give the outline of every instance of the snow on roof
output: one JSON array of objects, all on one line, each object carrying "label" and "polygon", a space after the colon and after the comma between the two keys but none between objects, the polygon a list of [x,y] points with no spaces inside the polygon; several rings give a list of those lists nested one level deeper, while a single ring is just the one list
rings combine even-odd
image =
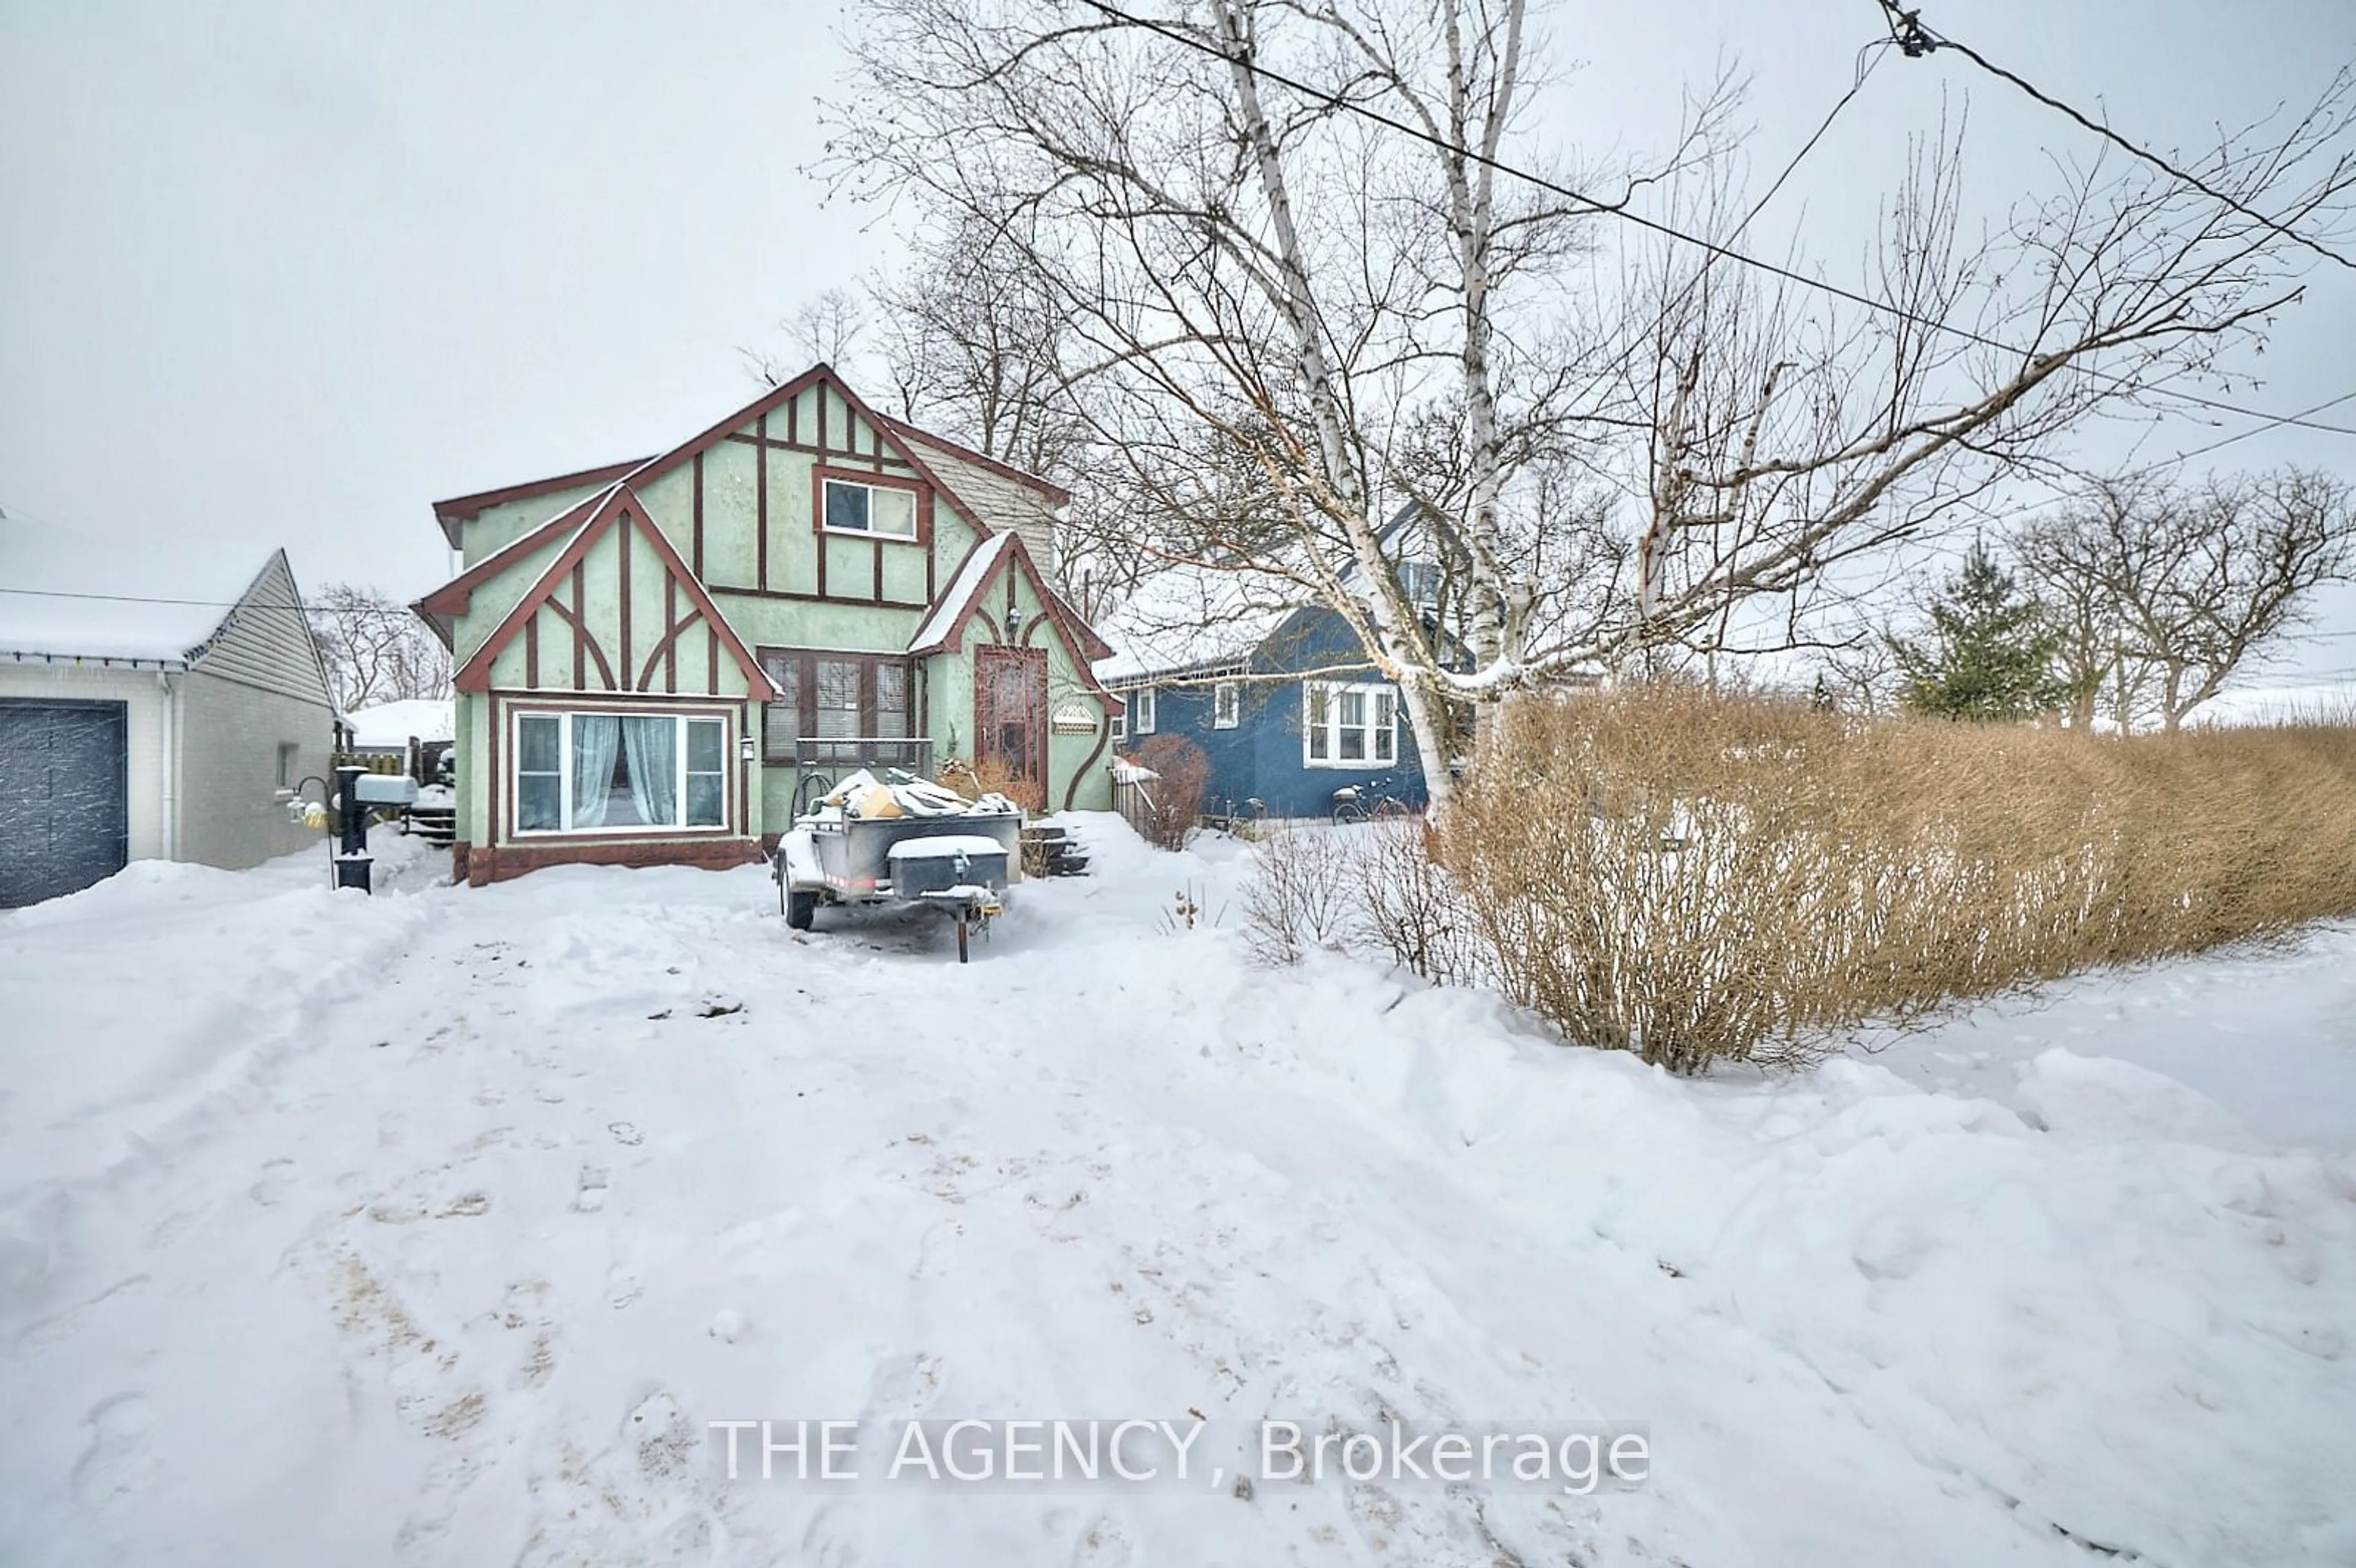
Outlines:
[{"label": "snow on roof", "polygon": [[395,700],[358,709],[346,716],[357,750],[401,748],[412,737],[423,741],[446,741],[455,739],[455,704],[450,699]]},{"label": "snow on roof", "polygon": [[946,641],[969,605],[979,593],[997,562],[1018,535],[1008,532],[996,534],[971,551],[947,592],[942,595],[909,643],[906,650],[912,653],[935,646]]},{"label": "snow on roof", "polygon": [[1143,581],[1127,601],[1098,624],[1102,635],[1117,651],[1093,666],[1098,680],[1110,683],[1242,662],[1308,602],[1302,589],[1286,580],[1254,570],[1182,565],[1166,569]]},{"label": "snow on roof", "polygon": [[214,548],[189,548],[185,541],[133,541],[118,534],[79,534],[11,516],[0,521],[0,656],[78,657],[178,664],[210,638],[269,563],[267,559]]}]

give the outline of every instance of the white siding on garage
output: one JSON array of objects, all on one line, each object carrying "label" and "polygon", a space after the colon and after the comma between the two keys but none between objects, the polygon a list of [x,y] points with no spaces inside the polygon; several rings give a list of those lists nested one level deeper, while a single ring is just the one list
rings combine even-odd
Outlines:
[{"label": "white siding on garage", "polygon": [[308,775],[326,775],[332,758],[334,710],[294,580],[283,549],[273,555],[179,681],[179,858],[236,869],[320,843],[320,834],[291,821],[279,789]]},{"label": "white siding on garage", "polygon": [[328,705],[331,701],[316,645],[300,605],[302,600],[283,549],[274,554],[191,665],[194,669],[285,696]]},{"label": "white siding on garage", "polygon": [[[289,784],[307,775],[325,776],[330,764],[334,711],[327,703],[285,695],[211,674],[208,665],[180,678],[180,859],[234,869],[322,843],[320,833],[292,821],[279,794],[280,747],[292,746],[286,778]],[[305,797],[323,798],[316,785]]]},{"label": "white siding on garage", "polygon": [[266,563],[184,671],[166,673],[75,662],[64,656],[47,662],[0,657],[0,696],[126,704],[127,855],[131,859],[170,858],[236,869],[321,844],[321,834],[291,822],[280,794],[281,746],[293,748],[285,759],[288,781],[327,773],[332,757],[334,711],[286,558],[279,551]]}]

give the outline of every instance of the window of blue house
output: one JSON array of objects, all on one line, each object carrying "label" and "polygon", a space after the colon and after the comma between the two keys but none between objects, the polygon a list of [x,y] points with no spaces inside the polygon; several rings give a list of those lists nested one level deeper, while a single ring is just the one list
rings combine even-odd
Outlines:
[{"label": "window of blue house", "polygon": [[1240,684],[1233,682],[1220,682],[1214,686],[1213,728],[1222,730],[1237,728],[1240,721]]},{"label": "window of blue house", "polygon": [[1134,714],[1131,729],[1135,734],[1149,734],[1155,732],[1157,720],[1156,705],[1156,688],[1141,686],[1133,694]]},{"label": "window of blue house", "polygon": [[1303,683],[1303,760],[1307,766],[1363,769],[1392,763],[1397,758],[1397,688],[1389,683],[1351,683],[1308,681]]}]

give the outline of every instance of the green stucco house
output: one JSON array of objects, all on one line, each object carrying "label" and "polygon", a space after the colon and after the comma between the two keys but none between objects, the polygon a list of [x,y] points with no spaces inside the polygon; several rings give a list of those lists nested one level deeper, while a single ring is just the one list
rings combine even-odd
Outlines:
[{"label": "green stucco house", "polygon": [[832,369],[821,364],[661,455],[458,497],[434,508],[466,570],[416,604],[456,659],[456,876],[477,886],[558,862],[727,866],[756,858],[819,785],[864,765],[937,773],[961,763],[1036,810],[1108,807],[1112,715],[1119,710],[1089,669],[1108,649],[1056,591],[1051,528],[1067,496],[1057,486],[871,410]]}]

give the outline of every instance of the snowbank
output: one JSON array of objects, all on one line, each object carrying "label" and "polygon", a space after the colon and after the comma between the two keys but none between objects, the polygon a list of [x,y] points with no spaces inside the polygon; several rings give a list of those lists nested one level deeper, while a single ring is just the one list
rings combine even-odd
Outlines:
[{"label": "snowbank", "polygon": [[[1278,973],[1248,961],[1237,897],[1249,852],[1161,854],[1112,818],[1081,816],[1093,876],[1029,883],[969,967],[923,912],[827,912],[808,938],[786,931],[763,873],[563,868],[488,888],[341,900],[257,877],[164,876],[109,889],[104,918],[0,922],[0,988],[26,1002],[5,1051],[0,1230],[1,1560],[747,1563],[2343,1563],[2356,1554],[2356,1175],[2344,1157],[2284,1150],[2175,1081],[2053,1039],[2002,1075],[2016,1107],[1846,1061],[1783,1083],[1673,1081],[1627,1059],[1565,1050],[1494,997],[1425,989],[1331,955]],[[1263,1416],[1368,1430],[1392,1413],[1428,1420],[1642,1424],[1656,1458],[1643,1488],[1583,1497],[1396,1483],[1063,1489],[727,1480],[710,1421],[1187,1414],[1209,1417],[1202,1452],[1238,1467]],[[2307,968],[2280,955],[2327,1029],[2356,1006],[2356,965]]]}]

